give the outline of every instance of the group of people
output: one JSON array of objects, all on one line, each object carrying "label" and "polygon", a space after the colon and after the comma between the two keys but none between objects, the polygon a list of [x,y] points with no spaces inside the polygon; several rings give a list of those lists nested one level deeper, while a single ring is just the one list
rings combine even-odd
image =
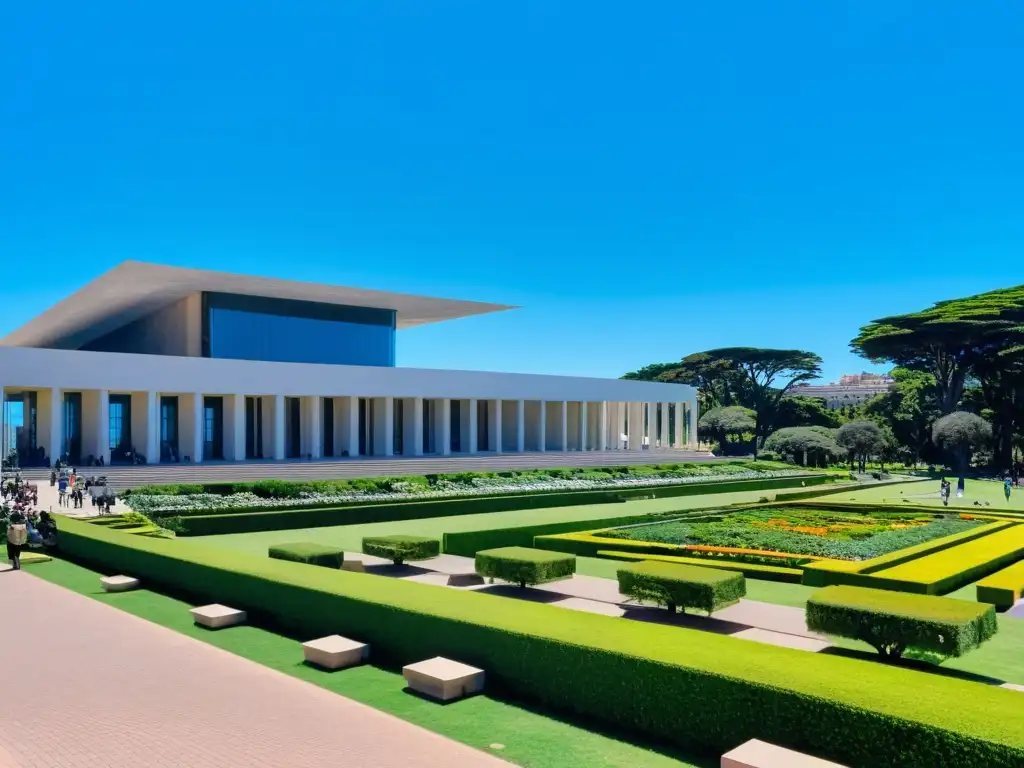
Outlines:
[{"label": "group of people", "polygon": [[35,486],[22,481],[17,475],[10,484],[6,484],[3,489],[4,500],[10,499],[10,506],[5,505],[7,554],[13,568],[19,571],[21,567],[21,555],[26,547],[41,546],[50,547],[56,545],[57,531],[56,523],[49,512],[34,513],[31,508],[37,503],[38,494]]},{"label": "group of people", "polygon": [[82,508],[84,504],[83,485],[81,479],[76,473],[75,469],[60,468],[51,471],[50,480],[51,487],[56,486],[58,490],[58,505],[65,507],[71,506],[76,509]]}]

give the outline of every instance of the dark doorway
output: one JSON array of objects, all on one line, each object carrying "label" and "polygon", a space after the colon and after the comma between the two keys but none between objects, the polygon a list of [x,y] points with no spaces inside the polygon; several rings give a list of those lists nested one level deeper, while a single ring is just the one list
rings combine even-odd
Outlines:
[{"label": "dark doorway", "polygon": [[398,397],[393,400],[393,443],[392,447],[393,455],[404,455],[404,401]]},{"label": "dark doorway", "polygon": [[288,458],[299,458],[301,455],[301,402],[299,398],[285,398],[286,430],[285,429],[287,452],[286,454]]},{"label": "dark doorway", "polygon": [[245,397],[246,446],[245,459],[263,459],[262,409],[262,397]]},{"label": "dark doorway", "polygon": [[124,464],[132,462],[131,409],[131,396],[127,394],[110,394],[108,406],[108,425],[110,458],[111,464]]},{"label": "dark doorway", "polygon": [[209,396],[204,398],[203,428],[204,432],[203,439],[203,460],[223,460],[223,398],[219,396]]},{"label": "dark doorway", "polygon": [[452,400],[450,403],[450,450],[453,452],[461,452],[461,400]]},{"label": "dark doorway", "polygon": [[63,418],[64,422],[63,441],[61,448],[61,455],[71,464],[81,464],[82,418],[82,392],[68,392],[64,395],[63,406]]},{"label": "dark doorway", "polygon": [[162,396],[160,400],[160,461],[165,463],[170,462],[178,462],[180,458],[179,448],[178,413],[178,396]]},{"label": "dark doorway", "polygon": [[323,453],[323,457],[333,457],[335,454],[334,431],[334,399],[329,397],[323,399],[323,418],[322,431]]}]

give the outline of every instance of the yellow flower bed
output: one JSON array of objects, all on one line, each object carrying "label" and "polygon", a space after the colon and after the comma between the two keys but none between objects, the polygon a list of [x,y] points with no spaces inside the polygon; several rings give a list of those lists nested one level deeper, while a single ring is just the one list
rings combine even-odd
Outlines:
[{"label": "yellow flower bed", "polygon": [[950,591],[999,569],[1024,557],[1024,525],[1012,524],[1009,528],[900,565],[875,572],[872,577],[888,583],[888,588],[900,588],[906,591],[938,594]]},{"label": "yellow flower bed", "polygon": [[990,603],[1001,609],[1011,608],[1024,594],[1024,559],[1008,567],[979,581],[976,587],[977,598],[978,602]]},{"label": "yellow flower bed", "polygon": [[821,556],[789,553],[775,551],[732,547],[704,545],[683,545],[686,550],[701,552],[752,555],[764,557],[770,557],[782,559],[796,559],[818,561],[826,560],[830,559]]}]

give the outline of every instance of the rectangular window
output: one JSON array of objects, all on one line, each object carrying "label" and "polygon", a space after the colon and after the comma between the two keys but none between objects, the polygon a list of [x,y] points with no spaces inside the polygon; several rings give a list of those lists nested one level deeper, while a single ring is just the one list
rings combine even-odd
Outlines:
[{"label": "rectangular window", "polygon": [[301,445],[301,402],[299,398],[290,397],[285,399],[286,409],[286,436],[287,458],[298,458],[302,456]]},{"label": "rectangular window", "polygon": [[404,401],[400,398],[393,399],[393,444],[392,449],[394,455],[404,455]]},{"label": "rectangular window", "polygon": [[223,460],[223,398],[218,396],[204,397],[203,427],[204,434],[203,460]]},{"label": "rectangular window", "polygon": [[64,394],[63,406],[64,428],[63,444],[61,448],[61,455],[72,464],[81,464],[82,407],[82,394],[78,392],[68,392]]},{"label": "rectangular window", "polygon": [[109,447],[111,454],[110,459],[112,463],[129,463],[132,459],[131,408],[131,396],[127,394],[110,394],[108,404],[108,427]]},{"label": "rectangular window", "polygon": [[450,400],[450,450],[453,452],[461,452],[461,400]]},{"label": "rectangular window", "polygon": [[180,461],[178,433],[178,396],[162,396],[160,402],[160,447],[161,463],[172,463]]},{"label": "rectangular window", "polygon": [[394,367],[396,314],[394,310],[216,293],[203,293],[202,354],[206,357],[284,362]]},{"label": "rectangular window", "polygon": [[323,421],[322,432],[323,456],[332,458],[335,454],[334,439],[334,398],[323,398]]}]

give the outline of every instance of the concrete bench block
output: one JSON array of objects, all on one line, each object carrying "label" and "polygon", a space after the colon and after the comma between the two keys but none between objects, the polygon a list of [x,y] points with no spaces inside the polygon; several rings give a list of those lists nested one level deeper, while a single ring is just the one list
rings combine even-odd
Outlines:
[{"label": "concrete bench block", "polygon": [[403,676],[412,690],[440,701],[448,701],[477,693],[483,690],[485,674],[483,670],[441,657],[427,660],[403,667]]},{"label": "concrete bench block", "polygon": [[218,629],[244,623],[246,619],[246,612],[218,604],[212,604],[191,609],[190,612],[196,624],[212,629]]},{"label": "concrete bench block", "polygon": [[721,768],[846,768],[838,764],[823,760],[755,739],[748,741],[721,757]]},{"label": "concrete bench block", "polygon": [[365,567],[363,562],[359,560],[345,560],[342,565],[342,570],[345,571],[361,573],[365,573]]},{"label": "concrete bench block", "polygon": [[100,582],[104,591],[109,592],[120,592],[133,590],[139,587],[140,583],[138,579],[133,577],[122,575],[109,576],[101,577]]},{"label": "concrete bench block", "polygon": [[338,635],[332,635],[307,642],[303,644],[304,656],[306,662],[328,670],[337,670],[363,663],[368,657],[370,646]]}]

